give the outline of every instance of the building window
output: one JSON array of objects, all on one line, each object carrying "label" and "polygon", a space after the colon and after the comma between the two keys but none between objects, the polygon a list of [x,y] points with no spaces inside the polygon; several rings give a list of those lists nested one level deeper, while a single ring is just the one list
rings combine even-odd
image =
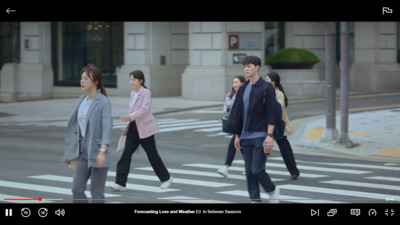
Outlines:
[{"label": "building window", "polygon": [[0,71],[1,69],[5,63],[19,63],[20,61],[20,46],[19,39],[20,33],[19,29],[20,25],[19,22],[0,22],[0,50],[1,48],[0,55]]},{"label": "building window", "polygon": [[103,85],[107,87],[116,87],[116,73],[123,63],[123,22],[52,22],[52,61],[55,79],[55,85],[60,86],[80,86],[80,70],[85,66],[92,64],[98,66],[103,71]]},{"label": "building window", "polygon": [[265,51],[265,57],[266,59],[269,55],[278,50],[284,48],[284,22],[265,22]]}]

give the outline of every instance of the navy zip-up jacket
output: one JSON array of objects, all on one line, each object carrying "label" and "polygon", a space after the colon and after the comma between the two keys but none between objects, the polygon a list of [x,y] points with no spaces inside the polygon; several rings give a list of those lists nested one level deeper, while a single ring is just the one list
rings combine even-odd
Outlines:
[{"label": "navy zip-up jacket", "polygon": [[[258,81],[254,84],[250,93],[250,100],[248,109],[246,122],[245,129],[247,131],[263,131],[268,132],[268,124],[275,125],[276,121],[275,114],[275,108],[276,104],[273,104],[273,101],[276,101],[276,95],[274,87],[269,83],[264,80],[260,77]],[[228,132],[236,134],[241,135],[243,128],[243,95],[247,85],[252,85],[248,81],[240,87],[238,91],[232,108],[231,108],[229,117],[226,125]],[[266,100],[264,105],[263,103],[263,87],[264,83],[268,83],[267,87]]]}]

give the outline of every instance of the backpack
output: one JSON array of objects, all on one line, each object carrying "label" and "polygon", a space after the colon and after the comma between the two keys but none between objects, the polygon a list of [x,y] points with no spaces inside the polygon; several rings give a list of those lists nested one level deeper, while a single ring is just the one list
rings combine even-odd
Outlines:
[{"label": "backpack", "polygon": [[[276,122],[273,134],[275,140],[280,139],[284,136],[285,127],[285,123],[283,119],[282,118],[282,107],[280,103],[275,99],[274,103],[276,104],[275,109],[275,114]],[[263,103],[264,105],[266,101],[267,89],[267,85],[271,85],[267,82],[263,84]]]}]

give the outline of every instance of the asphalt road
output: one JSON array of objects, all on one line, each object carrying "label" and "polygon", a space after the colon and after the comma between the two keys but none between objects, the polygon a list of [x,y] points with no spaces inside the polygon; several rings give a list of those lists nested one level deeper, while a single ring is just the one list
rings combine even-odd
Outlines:
[{"label": "asphalt road", "polygon": [[[156,142],[159,153],[175,180],[170,189],[159,189],[160,183],[151,168],[143,149],[133,156],[128,184],[128,192],[116,192],[106,189],[106,203],[153,203],[158,204],[167,203],[205,203],[210,204],[239,203],[249,203],[246,182],[243,172],[243,158],[238,151],[228,178],[221,177],[216,170],[223,165],[230,136],[220,132],[222,112],[214,108],[157,115],[156,119],[161,129],[156,136]],[[278,151],[273,151],[268,159],[266,168],[276,185],[280,187],[280,203],[328,203],[332,204],[353,203],[378,203],[400,203],[399,188],[400,181],[398,176],[400,168],[398,164],[360,160],[353,158],[331,157],[309,154],[295,154],[296,160],[301,174],[298,180],[292,181]],[[0,125],[0,203],[71,203],[71,180],[73,171],[62,163],[64,136],[66,121],[48,123],[38,122],[22,125]],[[351,100],[351,109],[368,110],[395,105],[398,95],[360,96]],[[324,101],[316,99],[307,101],[292,101],[287,111],[292,119],[324,113]],[[115,180],[115,169],[120,153],[112,152],[113,162],[108,175],[107,186]],[[112,146],[116,147],[118,139],[124,124],[118,121],[114,121]],[[261,191],[266,204],[268,201],[265,192]]]}]

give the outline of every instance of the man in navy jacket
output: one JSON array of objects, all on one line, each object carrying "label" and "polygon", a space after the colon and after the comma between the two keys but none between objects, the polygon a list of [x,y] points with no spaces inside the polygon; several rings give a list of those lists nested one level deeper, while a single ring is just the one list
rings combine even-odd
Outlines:
[{"label": "man in navy jacket", "polygon": [[267,85],[266,100],[263,104],[264,95],[263,86],[267,82],[260,77],[258,73],[261,66],[261,59],[256,56],[246,56],[243,60],[244,71],[249,80],[243,85],[239,89],[232,108],[230,114],[227,124],[228,131],[236,135],[235,142],[235,148],[242,151],[245,163],[245,169],[249,196],[252,203],[257,203],[261,201],[259,186],[260,184],[268,194],[271,203],[278,203],[279,189],[274,185],[265,169],[265,165],[267,157],[264,153],[264,145],[267,145],[266,150],[271,150],[274,144],[273,133],[275,121],[275,105],[273,101],[276,101],[275,90],[271,84]]}]

